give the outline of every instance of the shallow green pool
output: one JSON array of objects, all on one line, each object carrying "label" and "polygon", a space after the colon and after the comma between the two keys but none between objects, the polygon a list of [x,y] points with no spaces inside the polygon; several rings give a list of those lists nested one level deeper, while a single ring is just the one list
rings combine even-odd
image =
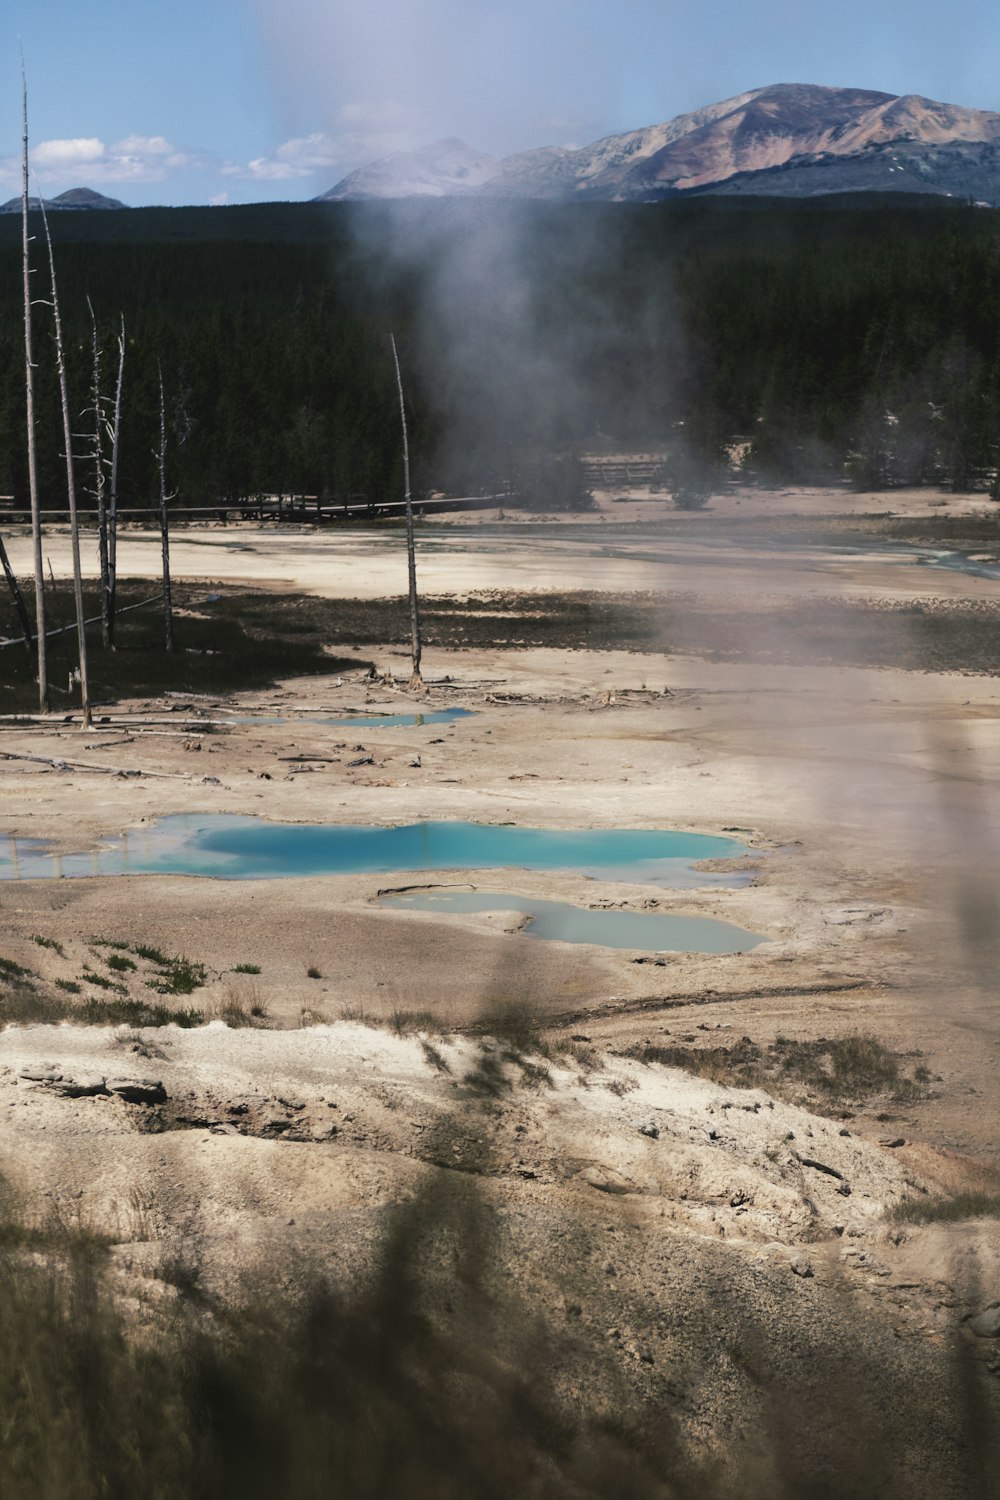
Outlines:
[{"label": "shallow green pool", "polygon": [[384,895],[381,904],[400,909],[453,913],[490,912],[518,912],[530,918],[525,933],[536,938],[650,952],[698,952],[715,954],[745,952],[767,939],[724,921],[688,915],[579,908],[566,903],[488,891],[443,891],[435,890]]}]

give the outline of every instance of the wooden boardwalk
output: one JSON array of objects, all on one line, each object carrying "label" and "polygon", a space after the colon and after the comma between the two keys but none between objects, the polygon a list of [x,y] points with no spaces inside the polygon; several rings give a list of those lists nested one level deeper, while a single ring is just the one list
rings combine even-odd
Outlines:
[{"label": "wooden boardwalk", "polygon": [[[345,500],[327,500],[309,496],[269,495],[195,506],[174,502],[170,508],[171,524],[182,524],[196,520],[209,520],[221,523],[240,521],[283,524],[334,523],[347,520],[398,518],[405,516],[404,499],[376,500],[354,495]],[[472,511],[516,504],[516,496],[434,497],[414,502],[414,515],[421,516],[452,512]],[[30,514],[26,507],[15,506],[13,496],[0,496],[0,524],[30,525]],[[159,525],[158,511],[151,507],[118,506],[118,517],[123,522],[147,521]],[[51,525],[69,524],[65,509],[42,508],[42,521]],[[80,517],[82,526],[96,525],[96,512],[82,511]]]}]

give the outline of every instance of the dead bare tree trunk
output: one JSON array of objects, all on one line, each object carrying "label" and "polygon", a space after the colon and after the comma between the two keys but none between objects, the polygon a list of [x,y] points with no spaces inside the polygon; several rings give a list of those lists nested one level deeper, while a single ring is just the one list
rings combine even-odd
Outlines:
[{"label": "dead bare tree trunk", "polygon": [[23,147],[22,212],[23,288],[28,474],[32,526],[39,709],[42,714],[49,712],[50,704],[47,670],[47,652],[45,618],[44,580],[40,503],[38,486],[34,397],[34,373],[28,220],[29,201],[28,122],[26,77],[22,58]]},{"label": "dead bare tree trunk", "polygon": [[109,644],[114,650],[115,638],[117,563],[118,483],[122,397],[126,347],[124,317],[122,316],[119,337],[119,361],[112,435],[112,445],[108,518],[109,620]]},{"label": "dead bare tree trunk", "polygon": [[92,322],[92,396],[94,424],[93,428],[94,496],[97,510],[101,599],[102,642],[106,650],[110,645],[110,601],[108,531],[104,458],[105,425],[101,389],[101,353],[96,316],[89,296],[87,300]]},{"label": "dead bare tree trunk", "polygon": [[0,559],[13,600],[18,617],[27,650],[30,656],[33,650],[30,622],[22,593],[16,577],[11,566],[3,539],[0,536]]},{"label": "dead bare tree trunk", "polygon": [[53,627],[49,632],[50,638],[57,637],[70,674],[70,689],[72,686],[72,674],[74,670],[67,640],[66,632],[67,628],[65,623],[62,619],[58,601],[58,593],[51,558],[47,558],[50,601],[50,615],[53,622]]},{"label": "dead bare tree trunk", "polygon": [[85,623],[76,490],[72,446],[72,437],[66,368],[53,248],[44,203],[40,200],[43,224],[48,252],[58,371],[62,412],[73,567],[75,610],[77,627],[82,721],[83,729],[90,729],[92,722],[89,693]]},{"label": "dead bare tree trunk", "polygon": [[411,629],[412,674],[409,686],[412,690],[422,688],[421,664],[422,646],[417,585],[408,434],[403,386],[399,361],[394,335],[390,335],[399,395],[403,445],[405,503],[409,594]]},{"label": "dead bare tree trunk", "polygon": [[160,418],[160,437],[158,455],[160,495],[160,515],[165,641],[165,648],[168,653],[173,653],[175,648],[173,630],[172,603],[169,557],[168,496],[166,486],[166,416],[162,369],[158,363]]}]

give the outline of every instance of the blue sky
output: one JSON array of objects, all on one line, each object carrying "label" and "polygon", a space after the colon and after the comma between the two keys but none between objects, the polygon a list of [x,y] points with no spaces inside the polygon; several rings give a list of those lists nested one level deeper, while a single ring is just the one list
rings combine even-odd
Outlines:
[{"label": "blue sky", "polygon": [[1000,111],[1000,9],[995,0],[888,0],[796,0],[451,0],[171,0],[3,0],[0,29],[0,195],[17,192],[20,142],[18,39],[26,51],[36,180],[46,193],[90,185],[134,204],[309,198],[364,162],[452,134],[495,155],[545,144],[582,145],[603,135],[656,122],[754,87],[788,81],[863,86]]}]

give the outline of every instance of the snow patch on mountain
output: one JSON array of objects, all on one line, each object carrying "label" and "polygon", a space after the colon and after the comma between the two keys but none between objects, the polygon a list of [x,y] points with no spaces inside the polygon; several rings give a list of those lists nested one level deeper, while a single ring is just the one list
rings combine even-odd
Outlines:
[{"label": "snow patch on mountain", "polygon": [[460,195],[479,188],[495,177],[500,165],[496,158],[477,152],[456,138],[446,138],[414,152],[398,152],[353,172],[321,197],[320,201],[403,198],[418,196],[445,196]]}]

